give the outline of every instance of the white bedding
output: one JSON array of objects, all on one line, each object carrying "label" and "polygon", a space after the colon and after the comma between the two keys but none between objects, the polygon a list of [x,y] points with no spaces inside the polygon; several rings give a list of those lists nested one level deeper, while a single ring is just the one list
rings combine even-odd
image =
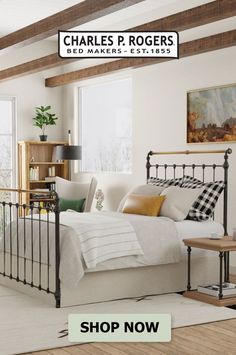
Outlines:
[{"label": "white bedding", "polygon": [[224,230],[223,225],[217,222],[211,220],[207,221],[198,222],[189,220],[185,220],[180,222],[176,222],[175,224],[177,228],[179,237],[181,240],[189,238],[208,237],[209,237],[211,233],[216,233],[220,236],[224,236]]},{"label": "white bedding", "polygon": [[[123,267],[124,268],[149,265],[158,265],[178,262],[181,256],[181,252],[176,229],[173,221],[164,217],[157,218],[142,216],[108,212],[104,213],[91,213],[61,212],[60,217],[60,235],[61,247],[60,278],[63,283],[69,287],[77,286],[86,271],[90,270],[111,269]],[[93,269],[87,268],[82,256],[84,251],[81,245],[84,240],[81,236],[88,227],[92,229],[95,224],[105,225],[108,219],[113,222],[115,221],[122,225],[130,224],[136,235],[131,235],[137,239],[134,249],[128,253],[132,255],[113,258],[100,263]],[[31,259],[31,222],[30,218],[26,222],[26,246],[24,254],[24,221],[19,219],[19,256],[22,257],[25,255],[27,259]],[[47,264],[47,223],[41,222],[41,262]],[[33,223],[34,225],[34,261],[39,262],[39,225],[38,216],[35,214]],[[50,264],[53,268],[55,259],[54,231],[55,223],[49,223]],[[12,235],[12,251],[15,256],[17,252],[16,222],[11,223]],[[6,250],[9,251],[10,242],[8,225],[8,231],[6,239]],[[49,216],[50,221],[54,222],[54,213]],[[141,245],[141,251],[137,252],[137,244]],[[116,241],[120,241],[120,236],[118,232]],[[41,220],[48,217],[41,215]],[[98,239],[95,243],[99,244]]]},{"label": "white bedding", "polygon": [[[147,232],[144,238],[139,241],[144,251],[144,256],[140,256],[134,257],[132,256],[109,260],[103,263],[101,263],[94,269],[86,270],[86,272],[90,272],[125,268],[132,267],[136,267],[153,265],[157,265],[155,257],[158,247],[158,238],[156,234],[153,239]],[[182,240],[187,238],[208,237],[212,233],[216,233],[223,237],[224,231],[222,224],[211,220],[207,221],[197,222],[189,220],[185,220],[180,222],[173,222],[175,226],[177,233],[178,243],[180,250],[180,256],[176,259],[176,263],[177,262],[186,258],[187,254],[186,248]],[[214,253],[206,250],[192,248],[192,257],[210,256]],[[138,224],[143,225],[145,229],[146,224],[145,222],[146,218],[152,218],[154,217],[149,217],[133,215],[127,215],[128,219],[134,221],[136,220]],[[160,219],[165,217],[159,217],[156,219]],[[125,214],[121,214],[121,216],[125,216]],[[166,264],[163,261],[162,264]],[[167,220],[169,218],[164,218]]]},{"label": "white bedding", "polygon": [[[177,222],[175,223],[178,231],[178,235],[181,242],[183,239],[194,238],[208,237],[212,234],[210,233],[215,233],[219,235],[219,236],[223,236],[224,234],[224,230],[223,225],[219,223],[212,220],[199,222],[188,220],[183,220],[185,221]],[[193,257],[197,257],[216,254],[214,252],[209,251],[201,249],[193,248],[192,248],[192,255]],[[187,257],[186,246],[184,246],[184,243],[181,243],[182,258],[186,258]]]},{"label": "white bedding", "polygon": [[[60,217],[61,229],[61,240],[62,244],[61,251],[61,259],[60,276],[62,280],[68,287],[77,286],[85,272],[91,272],[103,270],[110,270],[120,268],[126,268],[150,265],[158,265],[179,262],[181,257],[181,250],[174,221],[164,217],[156,218],[144,216],[119,213],[115,212],[93,213],[62,212]],[[115,258],[110,259],[100,263],[94,268],[86,268],[82,259],[80,243],[77,236],[78,232],[78,226],[76,226],[76,233],[73,219],[78,218],[79,223],[88,223],[88,218],[91,224],[105,217],[128,221],[132,226],[135,232],[143,253],[143,255],[132,255]],[[68,226],[72,227],[68,240]],[[74,260],[72,264],[71,260],[72,256]],[[64,232],[66,234],[64,238]]]},{"label": "white bedding", "polygon": [[[76,234],[76,238],[79,242],[77,248],[74,252],[79,251],[78,257],[79,259],[81,251],[87,270],[95,267],[100,263],[110,259],[128,256],[143,255],[143,252],[137,239],[137,237],[133,227],[129,221],[104,214],[88,213],[78,213],[73,211],[71,212],[62,212],[60,220],[61,224],[72,228]],[[71,232],[71,236],[67,239],[69,244],[72,237],[75,238]],[[62,250],[62,258],[64,258],[64,253]]]},{"label": "white bedding", "polygon": [[[183,246],[182,239],[186,238],[207,236],[213,232],[223,235],[223,228],[219,223],[213,222],[195,222],[189,221],[175,222],[165,217],[151,217],[118,213],[116,212],[90,213],[62,212],[60,220],[61,224],[60,230],[61,236],[61,250],[60,279],[66,286],[70,287],[77,286],[85,272],[91,272],[124,268],[129,268],[152,265],[157,265],[173,263],[178,263],[182,258],[186,256],[186,248]],[[78,224],[88,224],[88,218],[92,224],[98,218],[102,219],[108,217],[127,221],[132,225],[144,255],[132,255],[115,258],[101,262],[94,268],[87,269],[82,256],[80,241],[78,237]],[[46,222],[45,225],[45,230],[42,223],[42,239],[43,243],[42,254],[42,262],[46,264]],[[50,259],[52,267],[55,259],[53,240],[50,240]],[[38,236],[36,232],[34,244],[35,246],[34,260],[38,260],[39,255],[37,246],[38,240]],[[31,244],[29,240],[26,246],[26,254],[27,258],[31,259]],[[193,250],[193,254],[202,255],[208,253],[200,250],[198,251]],[[54,226],[51,222],[50,227],[50,235],[54,235]],[[19,255],[23,256],[23,245],[21,244]],[[22,236],[23,223],[18,226]],[[30,222],[28,225],[28,237],[30,241]],[[37,230],[38,221],[36,219],[34,229]],[[14,234],[14,224],[13,226],[13,236]],[[15,255],[15,250],[13,249]]]}]

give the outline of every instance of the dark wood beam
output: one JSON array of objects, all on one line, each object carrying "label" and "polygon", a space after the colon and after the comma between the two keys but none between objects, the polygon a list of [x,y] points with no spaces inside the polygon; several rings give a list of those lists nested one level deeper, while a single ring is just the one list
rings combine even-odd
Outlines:
[{"label": "dark wood beam", "polygon": [[57,53],[55,53],[50,55],[39,58],[31,61],[8,68],[0,71],[0,81],[2,81],[17,78],[26,74],[31,74],[36,73],[40,71],[49,69],[57,67],[63,65],[71,63],[78,60],[73,58],[68,60],[69,59],[64,59],[60,57],[59,57]]},{"label": "dark wood beam", "polygon": [[[163,18],[129,29],[132,31],[144,31],[167,30],[174,30],[179,32],[185,30],[198,26],[227,18],[236,15],[236,0],[218,0],[210,3],[186,10],[170,16]],[[57,52],[48,56],[44,57],[13,67],[0,71],[0,81],[3,80],[15,78],[27,74],[35,73],[40,71],[59,66],[69,64],[71,61],[67,59],[63,60],[58,57]]]},{"label": "dark wood beam", "polygon": [[178,32],[207,24],[227,18],[231,17],[236,15],[236,0],[217,0],[209,3],[192,8],[157,20],[135,27],[129,30],[136,31],[156,31],[160,30],[167,31],[176,31]]},{"label": "dark wood beam", "polygon": [[[119,71],[126,69],[132,69],[154,64],[156,64],[172,60],[177,60],[179,59],[165,58],[130,58],[126,59],[123,59],[79,70],[48,78],[45,81],[45,87],[55,87],[64,85],[68,84],[84,79],[91,78]],[[236,45],[236,30],[226,32],[210,36],[187,42],[181,44],[179,54],[180,58],[191,56],[229,47]]]},{"label": "dark wood beam", "polygon": [[[144,0],[87,0],[73,6],[48,17],[0,38],[0,50],[18,45],[26,45],[49,37],[53,35],[57,34],[58,30],[66,30],[96,19],[138,3]],[[25,9],[26,15],[27,17],[27,9]]]}]

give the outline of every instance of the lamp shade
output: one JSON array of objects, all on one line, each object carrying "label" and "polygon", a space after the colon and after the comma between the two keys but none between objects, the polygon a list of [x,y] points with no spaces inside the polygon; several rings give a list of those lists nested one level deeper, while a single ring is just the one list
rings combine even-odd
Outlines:
[{"label": "lamp shade", "polygon": [[57,146],[56,149],[56,160],[81,160],[82,155],[82,151],[81,146],[73,145],[66,145],[64,146]]}]

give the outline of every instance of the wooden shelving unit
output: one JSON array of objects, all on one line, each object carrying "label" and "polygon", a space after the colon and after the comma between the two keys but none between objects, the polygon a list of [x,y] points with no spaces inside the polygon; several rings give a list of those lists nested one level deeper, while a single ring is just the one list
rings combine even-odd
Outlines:
[{"label": "wooden shelving unit", "polygon": [[29,165],[32,166],[30,165],[34,166],[37,165],[35,166],[40,165],[64,165],[64,162],[30,162]]},{"label": "wooden shelving unit", "polygon": [[[59,145],[67,145],[67,142],[59,142],[55,141],[51,142],[29,141],[22,141],[18,143],[18,168],[19,174],[18,179],[18,184],[20,189],[28,190],[47,189],[51,187],[53,182],[51,181],[46,181],[45,178],[49,176],[49,168],[54,166],[55,170],[55,176],[59,176],[63,178],[68,179],[68,161],[59,162],[55,161],[54,157],[55,147]],[[22,193],[19,199],[19,203],[28,205],[37,202],[37,203],[44,202],[49,202],[51,198],[37,198],[28,193]],[[35,168],[38,167],[39,172],[39,176],[38,180],[30,180],[30,168]]]}]

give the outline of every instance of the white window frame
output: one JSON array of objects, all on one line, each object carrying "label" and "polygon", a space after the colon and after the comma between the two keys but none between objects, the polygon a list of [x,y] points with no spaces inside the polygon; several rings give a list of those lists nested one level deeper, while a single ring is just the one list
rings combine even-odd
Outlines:
[{"label": "white window frame", "polygon": [[[16,188],[17,178],[18,165],[17,158],[17,129],[16,110],[16,97],[12,96],[6,96],[0,95],[0,101],[7,101],[11,102],[12,106],[12,135],[8,135],[12,137],[12,147],[11,145],[12,153],[12,181],[11,188]],[[1,137],[1,135],[5,136],[8,134],[0,134]],[[5,170],[9,170],[11,169],[7,169]]]}]

